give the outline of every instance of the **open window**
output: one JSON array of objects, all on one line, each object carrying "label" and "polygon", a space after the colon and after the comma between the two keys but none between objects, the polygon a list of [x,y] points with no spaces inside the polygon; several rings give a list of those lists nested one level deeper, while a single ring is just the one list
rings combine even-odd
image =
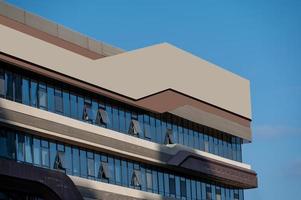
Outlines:
[{"label": "open window", "polygon": [[90,99],[86,99],[85,97],[83,111],[82,120],[84,121],[88,121],[86,122],[92,123],[91,111],[92,103]]},{"label": "open window", "polygon": [[165,139],[164,143],[167,144],[173,144],[174,143],[173,138],[173,136],[172,129],[167,129],[166,132]]},{"label": "open window", "polygon": [[131,185],[135,187],[141,187],[141,172],[138,170],[133,170],[131,181]]},{"label": "open window", "polygon": [[54,169],[65,172],[66,168],[65,170],[64,163],[64,152],[57,152],[54,163]]},{"label": "open window", "polygon": [[132,119],[129,129],[129,134],[138,136],[142,131],[141,130],[139,122],[136,120]]},{"label": "open window", "polygon": [[103,109],[99,108],[101,109],[98,109],[97,115],[96,118],[96,122],[97,124],[102,126],[105,125],[109,124],[110,123],[109,118],[107,112]]},{"label": "open window", "polygon": [[99,178],[108,180],[110,177],[108,166],[108,163],[106,162],[101,162],[101,164],[99,170]]}]

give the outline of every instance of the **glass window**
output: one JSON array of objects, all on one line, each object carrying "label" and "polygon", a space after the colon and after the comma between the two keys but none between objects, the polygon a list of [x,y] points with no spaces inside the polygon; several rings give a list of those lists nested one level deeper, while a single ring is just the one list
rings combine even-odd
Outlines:
[{"label": "glass window", "polygon": [[169,190],[171,197],[176,197],[176,188],[175,177],[172,175],[170,175],[169,180]]},{"label": "glass window", "polygon": [[24,139],[25,141],[24,135],[17,134],[17,160],[20,161],[24,161],[25,154],[24,153]]},{"label": "glass window", "polygon": [[194,134],[192,128],[191,130],[192,126],[191,128],[191,123],[189,123],[190,126],[188,130],[189,138],[189,147],[193,148],[194,146],[194,140],[193,142],[194,138]]},{"label": "glass window", "polygon": [[151,134],[150,123],[150,118],[148,114],[144,114],[143,116],[144,124],[144,136],[146,139],[150,139],[152,138]]},{"label": "glass window", "polygon": [[181,195],[180,181],[180,177],[178,176],[176,176],[175,179],[176,194],[176,198],[179,199],[180,199]]},{"label": "glass window", "polygon": [[201,193],[202,190],[200,181],[197,181],[196,184],[196,194],[197,200],[201,200],[202,196],[202,191]]},{"label": "glass window", "polygon": [[126,122],[126,126],[125,124],[126,128],[126,132],[124,133],[128,133],[128,131],[130,128],[132,118],[131,117],[131,112],[128,110],[127,109],[125,114]]},{"label": "glass window", "polygon": [[178,126],[179,138],[179,144],[182,144],[183,146],[184,142],[184,131],[183,133],[184,129],[183,131],[183,126]]},{"label": "glass window", "polygon": [[215,186],[216,185],[211,185],[211,194],[212,192],[211,196],[212,200],[215,200],[216,195]]},{"label": "glass window", "polygon": [[80,176],[83,177],[87,177],[87,162],[86,151],[82,150],[80,150]]},{"label": "glass window", "polygon": [[47,167],[49,167],[49,145],[48,141],[44,140],[41,141],[41,147],[42,145],[41,150],[42,166]]},{"label": "glass window", "polygon": [[109,121],[111,123],[107,124],[107,128],[108,128],[112,129],[113,125],[113,121],[112,108],[110,104],[106,103],[106,111],[108,115]]},{"label": "glass window", "polygon": [[164,195],[164,180],[163,173],[162,172],[158,172],[158,182],[159,190],[159,194]]},{"label": "glass window", "polygon": [[142,113],[138,113],[138,120],[137,120],[140,126],[141,130],[140,134],[138,136],[141,138],[145,138],[144,135],[144,125],[143,114]]},{"label": "glass window", "polygon": [[0,97],[4,97],[5,95],[5,74],[3,69],[0,69]]},{"label": "glass window", "polygon": [[141,171],[138,169],[134,169],[132,173],[131,181],[131,185],[136,189],[141,189]]},{"label": "glass window", "polygon": [[187,126],[187,123],[185,123],[185,127],[183,128],[184,136],[184,145],[189,146],[189,137],[188,130],[186,126]]},{"label": "glass window", "polygon": [[194,180],[191,180],[191,195],[193,200],[196,200],[197,198],[196,183]]},{"label": "glass window", "polygon": [[113,130],[118,131],[119,131],[119,122],[118,107],[117,106],[113,106],[113,110],[112,108],[113,112]]},{"label": "glass window", "polygon": [[162,125],[161,130],[161,142],[159,143],[164,144],[165,137],[167,130],[167,126],[166,121],[163,121],[161,117],[161,127]]},{"label": "glass window", "polygon": [[12,100],[14,99],[14,85],[13,76],[11,72],[7,71],[5,72],[6,88],[6,98]]},{"label": "glass window", "polygon": [[39,83],[38,94],[38,100],[39,108],[46,109],[47,109],[47,93],[46,84],[43,83]]},{"label": "glass window", "polygon": [[198,133],[199,131],[199,138],[200,150],[204,151],[204,138],[203,131],[202,127],[200,127]]},{"label": "glass window", "polygon": [[207,152],[209,152],[209,138],[207,134],[205,134],[204,137],[204,150]]},{"label": "glass window", "polygon": [[30,96],[31,106],[36,107],[37,107],[37,82],[35,80],[31,80],[30,85]]},{"label": "glass window", "polygon": [[147,169],[146,172],[146,185],[147,191],[152,192],[152,173],[150,169]]},{"label": "glass window", "polygon": [[47,101],[48,105],[48,111],[53,112],[55,112],[54,94],[54,90],[53,86],[47,85],[47,95],[48,103]]},{"label": "glass window", "polygon": [[115,174],[114,159],[110,156],[108,156],[108,164],[110,177],[109,178],[109,182],[114,184],[115,182]]},{"label": "glass window", "polygon": [[169,174],[168,173],[164,173],[164,186],[165,196],[169,196],[170,195],[169,190]]},{"label": "glass window", "polygon": [[100,180],[101,175],[100,172],[100,167],[101,161],[100,154],[96,153],[94,153],[94,157],[95,161],[94,164],[95,162],[95,176],[97,180]]},{"label": "glass window", "polygon": [[126,133],[127,133],[128,129],[126,127],[125,112],[122,108],[119,108],[119,127],[121,132]]},{"label": "glass window", "polygon": [[156,124],[155,122],[156,126],[156,132],[157,138],[156,142],[159,143],[164,143],[161,141],[165,139],[162,139],[161,134],[162,136],[162,130],[161,121],[159,117],[159,114],[156,118]]},{"label": "glass window", "polygon": [[73,175],[79,176],[80,172],[79,174],[79,169],[80,165],[79,164],[79,152],[78,148],[74,147],[72,149],[72,159],[73,171]]},{"label": "glass window", "polygon": [[54,169],[55,164],[55,160],[57,153],[56,144],[52,142],[50,142],[50,168],[53,169]]},{"label": "glass window", "polygon": [[127,166],[127,162],[123,160],[122,162],[121,160],[122,170],[122,185],[127,187],[128,185],[128,176],[127,171],[128,173]]},{"label": "glass window", "polygon": [[193,133],[193,143],[194,143],[193,147],[196,149],[200,149],[199,137],[198,139],[199,135],[198,132],[194,130]]},{"label": "glass window", "polygon": [[72,154],[71,147],[69,146],[65,146],[65,161],[64,166],[66,170],[66,172],[68,175],[72,175]]},{"label": "glass window", "polygon": [[215,199],[217,200],[221,200],[221,188],[220,187],[216,187],[216,198]]},{"label": "glass window", "polygon": [[186,191],[186,185],[185,178],[181,178],[180,181],[180,187],[181,197],[186,197],[187,196]]},{"label": "glass window", "polygon": [[94,166],[95,168],[94,160],[94,156],[93,152],[87,152],[87,161],[88,177],[90,178],[94,178],[95,174],[95,170]]},{"label": "glass window", "polygon": [[129,161],[128,162],[128,183],[130,188],[134,188],[133,187],[131,184],[132,175],[133,171],[133,163]]},{"label": "glass window", "polygon": [[12,132],[8,131],[0,130],[0,156],[2,156],[8,158],[14,159],[15,157],[15,134]]},{"label": "glass window", "polygon": [[29,79],[25,78],[23,78],[22,81],[22,103],[28,105],[29,105],[30,94]]},{"label": "glass window", "polygon": [[22,102],[22,77],[20,75],[14,74],[15,88],[15,101],[20,102]]},{"label": "glass window", "polygon": [[84,108],[84,101],[83,97],[79,96],[78,97],[78,119],[83,120],[84,112],[83,114]]},{"label": "glass window", "polygon": [[119,159],[114,159],[115,161],[115,178],[116,184],[121,185],[121,163]]},{"label": "glass window", "polygon": [[155,119],[153,115],[150,115],[150,128],[151,136],[151,140],[155,142],[157,137],[156,134],[156,132]]},{"label": "glass window", "polygon": [[71,104],[70,102],[71,112],[70,110],[71,114],[71,117],[75,119],[77,119],[78,114],[77,111],[78,107],[77,102],[77,97],[76,95],[71,93],[70,96],[70,100]]},{"label": "glass window", "polygon": [[25,161],[31,163],[33,162],[32,153],[32,137],[30,136],[25,136]]},{"label": "glass window", "polygon": [[63,103],[64,115],[66,116],[70,116],[70,101],[69,92],[65,90],[63,92]]},{"label": "glass window", "polygon": [[206,184],[205,183],[201,183],[202,193],[202,200],[206,200],[206,194],[207,196],[206,189]]},{"label": "glass window", "polygon": [[206,186],[206,200],[211,200],[212,198],[211,187],[208,183]]},{"label": "glass window", "polygon": [[55,112],[60,113],[62,114],[63,112],[63,95],[61,90],[57,88],[55,88],[54,98],[55,102],[54,100],[55,108]]},{"label": "glass window", "polygon": [[158,193],[159,189],[158,191],[158,175],[157,171],[153,170],[152,170],[153,184],[153,191],[154,193]]},{"label": "glass window", "polygon": [[186,193],[187,199],[191,199],[191,181],[188,179],[186,179]]},{"label": "glass window", "polygon": [[96,120],[98,111],[98,105],[97,101],[93,100],[92,102],[91,111],[91,117],[93,124],[96,124]]}]

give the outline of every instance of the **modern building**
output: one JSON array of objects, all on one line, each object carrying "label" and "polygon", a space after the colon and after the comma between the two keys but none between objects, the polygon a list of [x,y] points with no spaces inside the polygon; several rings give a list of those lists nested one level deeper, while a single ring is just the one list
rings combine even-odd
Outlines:
[{"label": "modern building", "polygon": [[244,190],[257,187],[257,176],[250,166],[242,161],[242,146],[252,141],[251,128],[251,109],[249,81],[191,54],[166,43],[160,44],[131,51],[124,51],[90,38],[3,2],[0,2],[0,164],[0,199],[90,199],[139,199],[244,200]]}]

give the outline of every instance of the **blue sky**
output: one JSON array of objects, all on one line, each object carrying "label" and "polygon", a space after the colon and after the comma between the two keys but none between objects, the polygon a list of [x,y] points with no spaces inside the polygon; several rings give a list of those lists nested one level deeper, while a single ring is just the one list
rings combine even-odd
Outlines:
[{"label": "blue sky", "polygon": [[135,49],[162,42],[168,42],[246,78],[251,81],[251,88],[253,119],[254,140],[252,144],[247,144],[243,147],[244,162],[250,163],[258,173],[259,179],[259,188],[245,192],[245,200],[289,200],[301,197],[301,41],[301,0],[229,0],[225,1],[211,0],[186,1],[148,0],[109,0],[71,1],[53,0],[49,1],[25,0],[6,0],[20,7],[97,39],[127,50]]}]

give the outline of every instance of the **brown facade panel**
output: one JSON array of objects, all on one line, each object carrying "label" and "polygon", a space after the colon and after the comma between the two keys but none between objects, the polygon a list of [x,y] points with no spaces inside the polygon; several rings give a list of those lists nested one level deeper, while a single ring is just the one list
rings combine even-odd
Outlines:
[{"label": "brown facade panel", "polygon": [[31,193],[39,196],[47,200],[83,200],[82,196],[70,178],[66,175],[64,173],[46,169],[20,163],[10,160],[0,158],[0,188],[4,190],[13,191],[17,190],[21,192]]}]

